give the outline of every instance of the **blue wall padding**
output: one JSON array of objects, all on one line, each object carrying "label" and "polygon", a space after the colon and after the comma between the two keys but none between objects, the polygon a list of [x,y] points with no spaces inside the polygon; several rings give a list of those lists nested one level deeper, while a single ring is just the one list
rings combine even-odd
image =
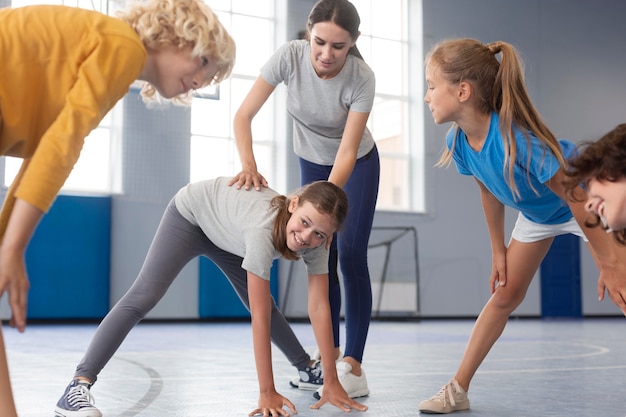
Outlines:
[{"label": "blue wall padding", "polygon": [[[203,257],[200,259],[199,278],[199,316],[202,318],[239,318],[250,317],[250,314],[241,301],[221,270],[209,259]],[[270,290],[275,300],[277,300],[278,288],[278,262],[274,261],[271,272],[270,283]]]},{"label": "blue wall padding", "polygon": [[573,318],[582,318],[581,262],[580,249],[580,238],[571,234],[556,236],[548,253],[541,264],[541,313],[544,318],[560,317]]},{"label": "blue wall padding", "polygon": [[59,195],[51,208],[41,221],[27,249],[26,262],[31,285],[28,302],[28,319],[66,319],[70,318],[91,319],[104,317],[109,309],[111,202],[110,196],[73,196]]}]

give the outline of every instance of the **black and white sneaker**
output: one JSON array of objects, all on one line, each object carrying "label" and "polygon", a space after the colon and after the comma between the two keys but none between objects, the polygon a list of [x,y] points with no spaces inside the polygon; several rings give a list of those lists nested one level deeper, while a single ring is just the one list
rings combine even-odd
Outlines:
[{"label": "black and white sneaker", "polygon": [[320,360],[315,360],[312,366],[302,369],[298,370],[299,376],[290,381],[290,385],[295,388],[313,391],[319,389],[323,384],[323,374]]}]

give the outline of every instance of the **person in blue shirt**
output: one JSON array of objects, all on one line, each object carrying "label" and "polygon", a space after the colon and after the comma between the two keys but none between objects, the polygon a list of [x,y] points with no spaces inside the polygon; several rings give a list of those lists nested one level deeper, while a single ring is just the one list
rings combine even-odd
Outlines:
[{"label": "person in blue shirt", "polygon": [[[606,291],[614,303],[626,314],[626,250],[600,229],[588,227],[585,221],[588,217],[584,202],[567,197],[564,184],[567,159],[576,151],[573,143],[557,140],[532,104],[525,86],[522,67],[516,48],[505,42],[482,43],[472,39],[453,39],[437,43],[428,55],[426,62],[426,78],[428,89],[425,98],[436,124],[454,123],[446,137],[446,148],[437,165],[445,166],[454,161],[459,174],[473,176],[478,184],[491,242],[492,266],[489,283],[492,295],[478,317],[456,374],[435,396],[420,403],[419,411],[430,413],[446,413],[469,409],[468,389],[473,376],[504,329],[510,315],[522,302],[531,281],[556,236],[572,232],[589,242],[589,247],[600,272],[598,283],[598,296],[601,301]],[[505,206],[517,209],[519,213],[509,244],[505,242],[504,222]]]}]

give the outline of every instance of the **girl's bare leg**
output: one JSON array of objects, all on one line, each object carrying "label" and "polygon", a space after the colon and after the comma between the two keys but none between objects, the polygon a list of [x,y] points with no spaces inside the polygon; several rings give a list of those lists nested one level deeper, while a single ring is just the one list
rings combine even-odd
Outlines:
[{"label": "girl's bare leg", "polygon": [[553,239],[551,238],[531,243],[522,243],[512,239],[507,251],[506,258],[507,267],[506,272],[507,276],[506,285],[498,287],[481,312],[474,326],[460,365],[454,378],[467,392],[472,378],[490,350],[502,333],[510,315],[522,302],[534,275],[548,251]]},{"label": "girl's bare leg", "polygon": [[0,416],[7,417],[17,417],[17,413],[12,393],[11,384],[9,374],[8,365],[2,332],[1,323],[0,321]]}]

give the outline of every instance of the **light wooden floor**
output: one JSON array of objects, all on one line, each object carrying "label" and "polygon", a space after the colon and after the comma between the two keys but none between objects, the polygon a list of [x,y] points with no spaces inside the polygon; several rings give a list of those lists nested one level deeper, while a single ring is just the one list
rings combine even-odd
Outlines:
[{"label": "light wooden floor", "polygon": [[[461,416],[503,416],[626,417],[626,318],[571,321],[512,320],[474,379],[470,392],[471,410],[457,414]],[[136,327],[103,372],[92,390],[98,406],[106,416],[134,417],[197,416],[244,417],[255,407],[258,392],[252,354],[250,326],[246,323],[144,323]],[[418,403],[436,392],[454,374],[473,323],[469,320],[424,320],[409,322],[372,322],[363,368],[368,376],[371,395],[361,400],[370,407],[368,412],[355,414],[365,417],[416,416]],[[67,384],[96,327],[90,324],[64,325],[30,325],[24,335],[5,326],[4,335],[7,346],[14,390],[20,417],[52,416],[55,403]],[[331,406],[315,411],[307,407],[314,402],[311,393],[290,388],[288,382],[297,373],[275,348],[274,365],[276,384],[280,392],[295,403],[300,416],[332,417],[348,415]],[[306,348],[312,352],[315,346],[311,330],[307,324],[298,323],[293,326]]]}]

